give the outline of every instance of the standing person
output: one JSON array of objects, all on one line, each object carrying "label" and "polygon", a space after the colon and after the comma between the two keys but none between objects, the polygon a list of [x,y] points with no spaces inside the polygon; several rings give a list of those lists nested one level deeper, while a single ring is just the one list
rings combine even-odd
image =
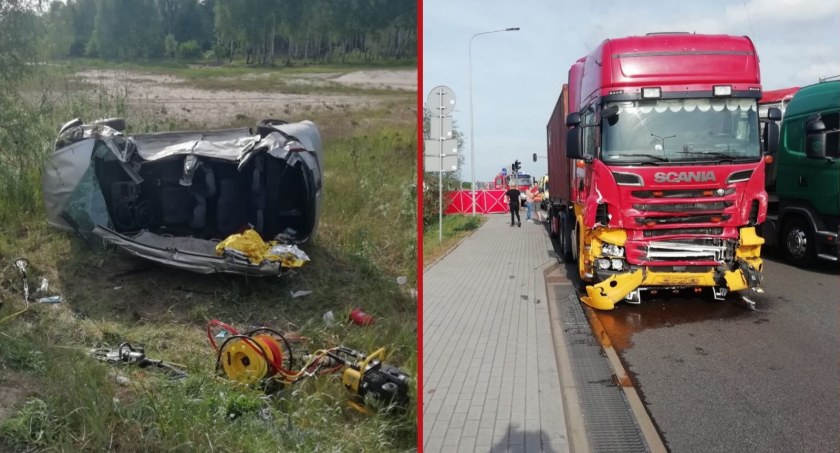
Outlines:
[{"label": "standing person", "polygon": [[534,216],[534,221],[538,223],[542,222],[540,210],[540,201],[541,203],[539,185],[535,182],[529,190],[532,196],[532,209]]},{"label": "standing person", "polygon": [[510,227],[514,226],[514,217],[515,215],[517,227],[521,227],[521,221],[519,212],[520,196],[521,195],[520,191],[513,186],[508,185],[508,189],[505,193],[506,200],[509,205],[511,217],[511,222]]},{"label": "standing person", "polygon": [[533,223],[532,217],[532,213],[534,204],[534,193],[532,187],[528,187],[525,192],[526,219],[529,223]]}]

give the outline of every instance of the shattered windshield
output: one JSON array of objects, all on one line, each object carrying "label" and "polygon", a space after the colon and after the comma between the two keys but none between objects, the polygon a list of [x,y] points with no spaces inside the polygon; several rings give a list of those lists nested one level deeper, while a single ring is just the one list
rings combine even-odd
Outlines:
[{"label": "shattered windshield", "polygon": [[673,100],[638,101],[613,103],[604,106],[617,105],[618,114],[603,121],[602,160],[606,163],[648,163],[702,161],[745,161],[760,159],[759,128],[756,99],[680,99]]}]

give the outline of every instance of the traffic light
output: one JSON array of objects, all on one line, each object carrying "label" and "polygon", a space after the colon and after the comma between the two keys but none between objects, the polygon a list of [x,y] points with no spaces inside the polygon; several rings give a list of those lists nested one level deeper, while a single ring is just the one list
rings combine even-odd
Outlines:
[{"label": "traffic light", "polygon": [[537,162],[537,153],[533,153],[533,161],[536,162]]},{"label": "traffic light", "polygon": [[515,160],[511,167],[514,172],[516,172],[521,169],[521,164],[519,160]]}]

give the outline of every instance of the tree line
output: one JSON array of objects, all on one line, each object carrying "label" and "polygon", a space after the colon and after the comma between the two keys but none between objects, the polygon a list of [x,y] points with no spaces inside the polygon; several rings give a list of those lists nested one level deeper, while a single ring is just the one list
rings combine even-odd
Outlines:
[{"label": "tree line", "polygon": [[62,0],[44,5],[40,0],[29,5],[30,23],[44,58],[90,57],[111,60],[156,59],[162,58],[231,60],[242,58],[248,64],[290,64],[297,61],[334,62],[415,59],[417,52],[417,5],[415,0]]}]

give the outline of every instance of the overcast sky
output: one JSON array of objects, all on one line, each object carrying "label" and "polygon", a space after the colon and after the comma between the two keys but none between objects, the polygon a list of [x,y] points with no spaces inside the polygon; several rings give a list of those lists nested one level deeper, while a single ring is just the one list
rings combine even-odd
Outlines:
[{"label": "overcast sky", "polygon": [[457,103],[453,118],[467,139],[462,150],[467,160],[461,171],[461,180],[471,181],[470,144],[468,47],[471,36],[476,33],[519,26],[521,31],[495,33],[476,37],[472,45],[473,108],[477,181],[488,181],[516,158],[522,162],[523,172],[541,176],[547,172],[546,159],[532,160],[532,154],[546,155],[545,127],[571,64],[605,39],[665,31],[747,35],[754,41],[761,63],[762,86],[765,90],[816,83],[820,77],[840,75],[840,3],[836,0],[777,0],[637,1],[599,0],[579,1],[535,0],[501,1],[473,0],[423,0],[423,80],[424,100],[434,86],[445,85],[454,91]]}]

